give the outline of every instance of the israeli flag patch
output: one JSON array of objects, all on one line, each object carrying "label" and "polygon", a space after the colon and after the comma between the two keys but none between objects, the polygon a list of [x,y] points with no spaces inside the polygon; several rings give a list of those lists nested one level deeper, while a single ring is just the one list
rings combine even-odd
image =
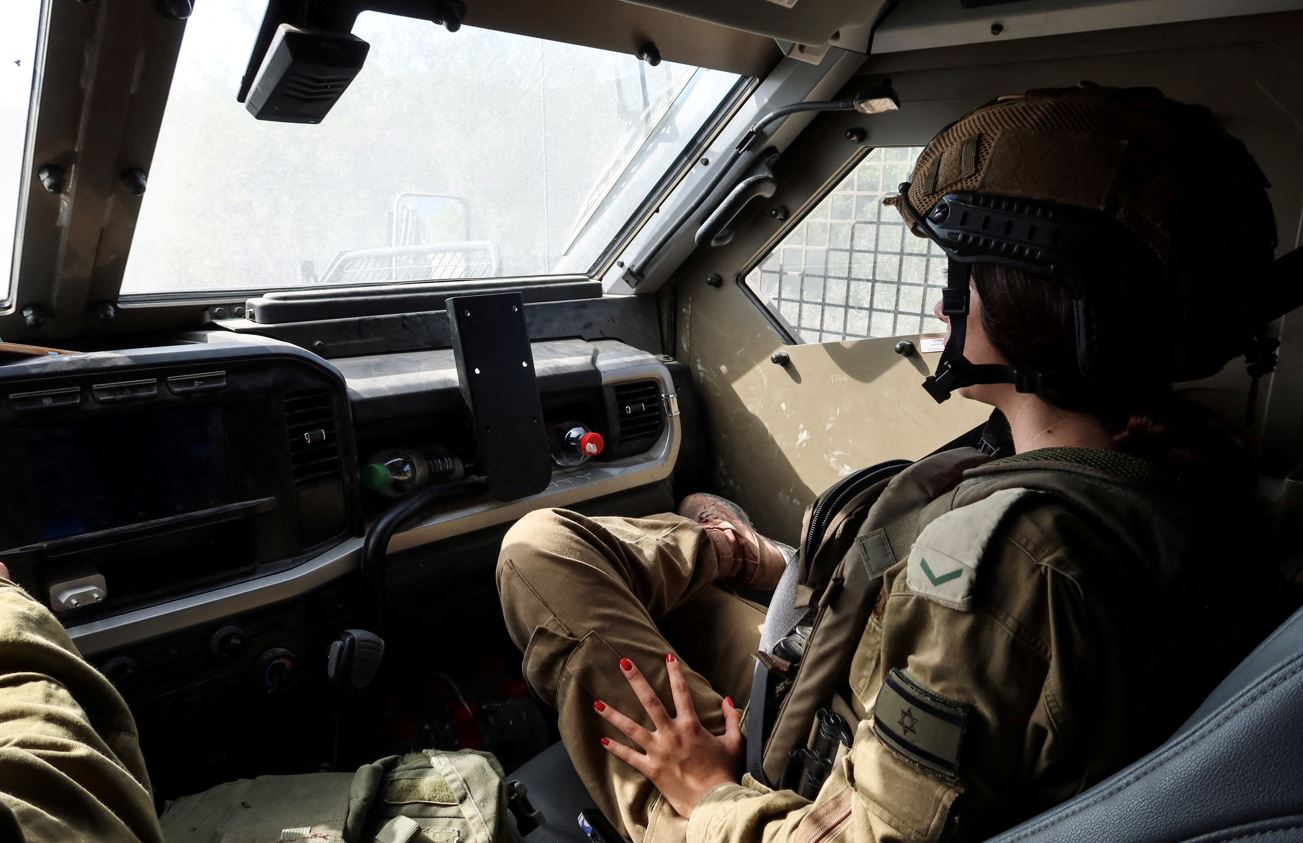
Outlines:
[{"label": "israeli flag patch", "polygon": [[919,535],[911,549],[907,564],[906,581],[913,592],[956,610],[971,611],[976,572],[984,550],[1001,521],[1019,499],[1034,492],[1025,488],[1002,489],[983,499],[945,513],[928,524]]}]

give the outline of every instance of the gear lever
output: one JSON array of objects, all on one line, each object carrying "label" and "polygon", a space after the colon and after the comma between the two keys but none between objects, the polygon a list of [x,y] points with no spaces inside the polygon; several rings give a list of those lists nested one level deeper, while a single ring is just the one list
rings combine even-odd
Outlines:
[{"label": "gear lever", "polygon": [[362,691],[370,685],[378,673],[385,650],[384,639],[372,632],[361,629],[346,629],[330,645],[327,657],[327,676],[336,693],[332,721],[332,769],[337,769],[340,761],[340,742],[343,717],[342,713],[348,697]]}]

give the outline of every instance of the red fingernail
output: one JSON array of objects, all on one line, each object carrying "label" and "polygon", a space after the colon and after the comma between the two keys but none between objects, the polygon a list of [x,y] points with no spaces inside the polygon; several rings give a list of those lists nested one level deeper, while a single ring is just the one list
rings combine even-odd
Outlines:
[{"label": "red fingernail", "polygon": [[594,709],[598,712],[602,712],[607,708],[603,701],[599,700],[595,700],[593,704]]},{"label": "red fingernail", "polygon": [[671,653],[666,654],[666,663],[672,663],[676,661],[675,656]]},{"label": "red fingernail", "polygon": [[604,746],[609,746],[610,742],[610,739],[606,737],[602,737],[601,740],[601,744]]},{"label": "red fingernail", "polygon": [[735,708],[734,702],[732,701],[731,696],[726,696],[725,701],[730,708]]},{"label": "red fingernail", "polygon": [[619,663],[622,670],[626,672],[632,671],[634,666],[632,662],[627,658],[622,658]]}]

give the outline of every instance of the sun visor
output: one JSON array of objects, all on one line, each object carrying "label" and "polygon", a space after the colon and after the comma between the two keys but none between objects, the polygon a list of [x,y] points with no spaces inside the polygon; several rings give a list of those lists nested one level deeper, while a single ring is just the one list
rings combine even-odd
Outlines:
[{"label": "sun visor", "polygon": [[830,45],[861,52],[867,52],[871,31],[887,5],[887,0],[628,0],[638,5],[670,11],[676,14],[815,48]]},{"label": "sun visor", "polygon": [[783,55],[776,41],[807,45],[817,51],[829,45],[866,52],[870,32],[887,1],[883,0],[702,0],[549,0],[543,3],[532,0],[477,0],[466,5],[465,24],[637,55],[646,43],[654,43],[662,59],[757,77],[765,75]]}]

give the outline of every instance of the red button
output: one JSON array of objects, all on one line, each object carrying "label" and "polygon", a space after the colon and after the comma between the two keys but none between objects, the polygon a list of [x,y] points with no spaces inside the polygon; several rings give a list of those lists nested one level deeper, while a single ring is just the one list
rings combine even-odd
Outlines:
[{"label": "red button", "polygon": [[588,457],[595,457],[601,454],[604,449],[604,439],[599,433],[591,431],[582,435],[579,441],[579,449],[582,454]]}]

